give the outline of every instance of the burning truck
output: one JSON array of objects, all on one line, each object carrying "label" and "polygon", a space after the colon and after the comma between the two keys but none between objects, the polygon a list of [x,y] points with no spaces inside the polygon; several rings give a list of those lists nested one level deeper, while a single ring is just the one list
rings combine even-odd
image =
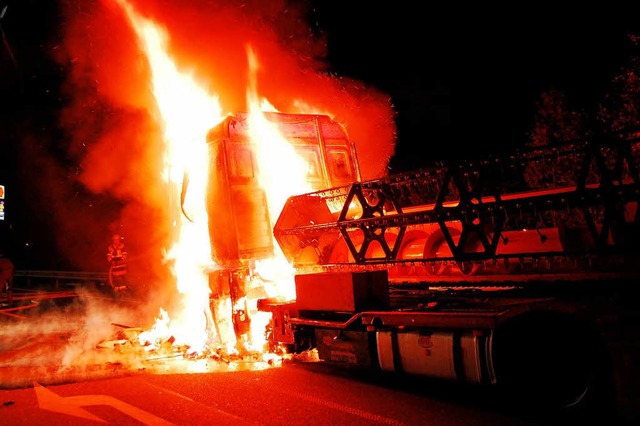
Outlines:
[{"label": "burning truck", "polygon": [[[216,328],[230,317],[239,347],[252,341],[252,315],[267,314],[264,351],[281,356],[315,352],[311,359],[379,371],[504,389],[515,403],[542,410],[558,410],[579,415],[634,416],[640,396],[637,365],[637,307],[632,303],[640,274],[637,249],[640,140],[636,135],[612,135],[550,147],[536,147],[508,155],[436,165],[432,168],[362,181],[355,148],[343,126],[324,115],[265,113],[259,114],[286,142],[285,146],[309,166],[304,170],[309,189],[274,203],[265,188],[257,153],[267,135],[248,130],[255,126],[248,114],[230,115],[207,133],[209,160],[206,199],[211,257],[221,268],[209,273],[210,305]],[[291,272],[293,290],[289,296],[271,296],[264,288],[269,282],[260,273],[260,262],[280,257]],[[230,299],[230,307],[217,302]]]},{"label": "burning truck", "polygon": [[[197,230],[210,252],[205,254],[202,245],[181,258],[207,257],[202,263],[216,262],[216,268],[202,278],[202,264],[194,261],[186,280],[177,279],[179,290],[185,280],[205,284],[212,323],[220,335],[234,334],[233,342],[241,346],[252,342],[260,314],[270,317],[263,329],[271,352],[298,353],[314,349],[323,361],[370,367],[375,370],[477,384],[504,386],[520,401],[568,409],[604,407],[616,400],[621,408],[640,407],[638,371],[637,283],[640,278],[638,243],[640,187],[637,134],[627,138],[617,135],[472,161],[463,161],[362,182],[356,150],[343,126],[325,115],[270,113],[230,115],[210,130],[211,122],[222,110],[215,97],[203,96],[191,79],[182,79],[164,48],[164,33],[123,1],[118,1],[130,20],[148,60],[154,94],[170,154],[187,150],[178,141],[194,140],[200,149],[205,131],[209,161],[206,192],[195,192],[199,202],[205,195],[207,231]],[[281,258],[292,280],[290,295],[271,297],[269,277],[262,273],[263,262]],[[274,174],[298,167],[290,158],[304,159],[301,173],[306,186],[280,193],[278,198],[266,188]],[[241,73],[224,65],[230,76],[250,72],[249,111],[260,105],[254,68],[243,63]],[[191,332],[204,322],[200,304],[184,311],[179,323]],[[117,37],[89,38],[88,51],[99,52],[99,41],[116,46]],[[209,339],[200,327],[190,350],[200,350]],[[124,63],[107,54],[102,66],[92,67],[111,75],[108,65]],[[268,150],[280,160],[264,164],[260,150]],[[204,292],[198,286],[188,300],[202,302]],[[97,25],[76,25],[78,38]],[[274,134],[287,142],[276,146],[269,143]],[[272,50],[260,50],[262,57],[275,57]],[[285,174],[275,182],[297,181]],[[204,111],[205,122],[190,119]],[[314,80],[305,79],[297,87],[309,86]],[[220,40],[236,39],[225,32]],[[128,87],[117,94],[134,92]],[[182,243],[168,251],[180,251]]]},{"label": "burning truck", "polygon": [[[260,149],[268,149],[271,155],[262,155],[272,161],[274,152],[278,154],[275,166],[284,173],[275,184],[293,180],[295,174],[301,192],[343,186],[361,179],[355,145],[342,124],[323,114],[294,114],[261,111],[257,113],[239,113],[228,115],[206,133],[207,163],[205,192],[199,193],[199,182],[185,173],[179,199],[183,217],[197,225],[198,232],[203,232],[201,211],[191,205],[192,198],[204,199],[208,245],[211,258],[204,268],[197,268],[198,276],[188,275],[193,281],[205,276],[209,301],[205,314],[208,339],[204,344],[188,342],[172,329],[173,323],[163,308],[151,330],[111,323],[120,329],[111,338],[99,344],[98,348],[113,348],[117,351],[145,354],[144,359],[154,361],[168,358],[213,359],[228,362],[232,359],[254,360],[270,355],[266,339],[270,315],[258,310],[258,300],[274,297],[295,297],[294,270],[275,241],[272,228],[290,193],[290,188],[269,188],[269,180],[276,171],[264,169],[270,167],[261,158]],[[194,328],[200,325],[200,313],[189,307],[190,319],[188,325]],[[308,205],[311,210],[318,206]]]},{"label": "burning truck", "polygon": [[[249,296],[260,295],[260,286],[265,285],[256,268],[256,262],[281,255],[274,243],[272,227],[281,206],[271,206],[270,202],[276,204],[279,200],[269,200],[261,179],[257,151],[266,142],[252,139],[251,123],[249,114],[239,113],[227,117],[208,132],[209,171],[207,180],[206,203],[212,258],[221,268],[209,274],[213,317],[217,328],[230,313],[222,311],[229,307],[216,302],[229,298],[231,302],[233,329],[240,347],[251,340],[251,308],[248,302]],[[360,180],[360,176],[355,145],[349,138],[343,125],[333,120],[328,115],[312,114],[289,114],[264,111],[261,115],[270,130],[285,141],[290,154],[299,157],[300,163],[305,164],[304,179],[310,190],[338,187]],[[294,166],[282,157],[276,167],[286,169]],[[257,291],[252,283],[259,282]],[[284,199],[292,194],[284,194]]]}]

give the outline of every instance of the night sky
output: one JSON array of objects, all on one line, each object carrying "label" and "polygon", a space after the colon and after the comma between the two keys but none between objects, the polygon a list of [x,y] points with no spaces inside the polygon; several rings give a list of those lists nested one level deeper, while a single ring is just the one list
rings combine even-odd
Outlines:
[{"label": "night sky", "polygon": [[[327,37],[326,61],[329,73],[358,80],[387,94],[396,113],[397,138],[395,155],[389,161],[389,172],[398,172],[417,169],[432,161],[493,152],[520,146],[525,143],[532,124],[535,102],[544,90],[558,89],[583,108],[593,108],[617,72],[637,50],[627,35],[640,33],[640,18],[634,20],[631,10],[615,9],[597,3],[587,8],[582,5],[573,10],[558,9],[539,2],[520,3],[512,9],[483,6],[432,7],[423,2],[399,0],[391,2],[312,0],[308,10],[306,23],[312,32]],[[60,9],[57,1],[23,0],[0,0],[0,13],[7,7],[0,23],[4,34],[0,50],[0,181],[7,189],[7,220],[0,222],[2,249],[24,259],[24,267],[70,268],[65,263],[45,265],[40,257],[24,255],[24,241],[38,238],[41,252],[54,252],[55,242],[46,230],[48,213],[46,209],[33,210],[29,198],[38,196],[23,186],[27,176],[39,175],[37,168],[27,168],[18,161],[21,151],[19,129],[31,128],[55,138],[58,109],[64,101],[60,91],[63,70],[50,59],[59,42]],[[65,209],[64,200],[58,200],[50,209]],[[52,147],[50,153],[63,155],[62,148]],[[180,2],[165,2],[170,6]]]},{"label": "night sky", "polygon": [[337,73],[353,76],[378,87],[390,94],[397,113],[398,143],[395,157],[391,161],[392,170],[404,171],[422,167],[427,159],[417,154],[421,145],[437,146],[432,155],[438,160],[480,154],[522,146],[532,125],[536,102],[543,91],[554,89],[562,91],[579,108],[593,108],[615,75],[637,49],[629,39],[628,34],[637,34],[640,24],[636,13],[624,8],[607,6],[603,1],[568,9],[547,5],[543,2],[525,2],[512,9],[480,3],[474,6],[411,6],[415,2],[360,2],[318,1],[317,18],[321,26],[328,28],[329,58]]}]

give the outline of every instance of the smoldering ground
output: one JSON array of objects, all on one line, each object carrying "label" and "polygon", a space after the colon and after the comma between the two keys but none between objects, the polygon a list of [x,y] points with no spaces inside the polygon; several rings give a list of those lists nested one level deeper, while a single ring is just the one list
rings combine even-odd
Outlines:
[{"label": "smoldering ground", "polygon": [[155,319],[151,313],[145,313],[139,302],[117,302],[95,289],[85,290],[79,289],[77,297],[63,302],[50,303],[42,302],[42,307],[32,310],[20,319],[4,316],[0,318],[0,389],[31,387],[34,382],[44,385],[145,373],[192,372],[210,372],[246,368],[265,368],[266,364],[257,358],[239,357],[232,359],[221,353],[192,354],[187,347],[176,345],[172,336],[161,336],[162,340],[148,340],[141,337],[146,330],[150,329]]},{"label": "smoldering ground", "polygon": [[100,349],[98,344],[116,333],[118,327],[113,324],[133,324],[148,325],[144,320],[139,306],[119,304],[98,292],[78,290],[78,297],[62,302],[40,301],[41,307],[29,311],[19,319],[3,316],[0,330],[0,384],[3,388],[29,385],[34,381],[42,382],[63,381],[78,377],[117,371],[134,371],[141,366],[137,359],[117,351]]}]

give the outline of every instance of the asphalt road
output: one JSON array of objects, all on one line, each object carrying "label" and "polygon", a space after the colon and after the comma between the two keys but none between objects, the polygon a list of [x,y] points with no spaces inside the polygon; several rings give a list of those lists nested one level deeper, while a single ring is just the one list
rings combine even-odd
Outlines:
[{"label": "asphalt road", "polygon": [[286,365],[260,370],[222,371],[210,373],[156,374],[145,373],[45,386],[35,383],[31,387],[0,391],[0,420],[7,425],[86,425],[102,423],[124,425],[244,425],[411,425],[526,425],[543,424],[509,412],[489,401],[486,394],[470,389],[455,389],[444,385],[427,388],[399,382],[366,379],[359,373],[336,370],[323,365]]},{"label": "asphalt road", "polygon": [[87,307],[98,301],[85,302],[80,310],[73,304],[60,306],[57,298],[42,298],[42,308],[53,302],[54,308],[41,309],[34,313],[21,312],[20,317],[6,316],[0,323],[0,425],[79,425],[92,424],[145,425],[242,425],[373,425],[377,424],[410,425],[509,425],[565,424],[567,420],[527,411],[508,404],[507,399],[490,389],[420,378],[374,373],[368,370],[335,367],[318,361],[311,356],[269,362],[248,356],[228,359],[213,356],[189,357],[172,347],[146,352],[120,339],[132,330],[122,328],[112,321],[120,316],[114,306],[100,309],[97,316]]},{"label": "asphalt road", "polygon": [[[99,316],[89,315],[89,309],[69,310],[72,305],[54,308],[31,313],[20,311],[20,317],[6,316],[0,323],[0,425],[72,425],[107,424],[130,425],[243,425],[371,425],[380,424],[403,425],[540,425],[530,415],[512,409],[482,389],[420,379],[410,380],[391,375],[377,375],[365,370],[334,367],[314,360],[312,356],[280,360],[271,363],[249,357],[219,359],[212,356],[191,358],[169,351],[143,352],[118,340],[124,330],[114,326],[112,312],[102,309]],[[121,330],[110,337],[108,330]]]}]

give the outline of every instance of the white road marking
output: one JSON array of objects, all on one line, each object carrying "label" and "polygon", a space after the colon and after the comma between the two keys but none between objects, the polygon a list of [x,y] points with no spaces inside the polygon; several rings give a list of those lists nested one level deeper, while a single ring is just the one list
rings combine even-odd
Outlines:
[{"label": "white road marking", "polygon": [[312,396],[296,392],[284,391],[279,391],[280,393],[293,396],[319,405],[323,405],[335,410],[351,414],[365,419],[372,422],[390,425],[396,425],[400,426],[405,424],[402,422],[366,411],[361,410],[346,406],[314,396]]},{"label": "white road marking", "polygon": [[40,385],[34,382],[34,387],[40,408],[46,410],[99,422],[104,423],[108,422],[94,415],[82,408],[84,406],[106,405],[114,408],[146,425],[157,426],[175,426],[174,424],[145,411],[110,396],[106,395],[86,395],[67,397],[62,397]]},{"label": "white road marking", "polygon": [[197,402],[190,398],[186,396],[162,386],[158,385],[145,381],[149,386],[156,388],[168,393],[199,405],[204,407],[208,410],[212,410],[217,413],[233,419],[239,422],[250,423],[247,419],[238,416],[229,412],[204,404]]}]

